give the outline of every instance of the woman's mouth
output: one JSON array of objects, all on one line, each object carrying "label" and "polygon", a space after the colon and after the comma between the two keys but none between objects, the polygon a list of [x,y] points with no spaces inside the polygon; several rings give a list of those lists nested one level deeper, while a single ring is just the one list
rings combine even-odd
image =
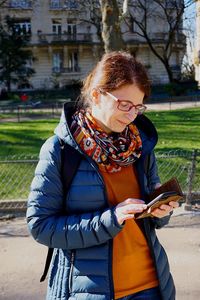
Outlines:
[{"label": "woman's mouth", "polygon": [[119,123],[124,126],[127,126],[128,125],[127,121],[126,123],[119,120],[118,121]]}]

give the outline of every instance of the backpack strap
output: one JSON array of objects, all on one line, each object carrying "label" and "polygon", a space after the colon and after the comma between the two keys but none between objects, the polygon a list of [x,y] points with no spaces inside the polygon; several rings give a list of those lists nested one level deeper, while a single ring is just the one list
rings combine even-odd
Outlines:
[{"label": "backpack strap", "polygon": [[[66,198],[67,193],[69,189],[74,176],[83,157],[83,156],[80,152],[76,150],[71,146],[67,144],[61,139],[59,139],[61,151],[61,177],[63,188],[63,207],[62,209],[64,213],[64,206]],[[48,251],[45,264],[44,270],[42,275],[40,279],[40,283],[44,281],[47,275],[51,261],[53,253],[54,248],[48,248]]]}]

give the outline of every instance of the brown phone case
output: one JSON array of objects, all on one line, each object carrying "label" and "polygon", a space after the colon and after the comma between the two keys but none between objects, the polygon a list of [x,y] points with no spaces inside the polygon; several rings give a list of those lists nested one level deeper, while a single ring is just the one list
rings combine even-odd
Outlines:
[{"label": "brown phone case", "polygon": [[[149,199],[152,200],[153,200],[158,197],[158,201],[153,204],[144,211],[141,213],[136,213],[134,218],[137,219],[148,217],[152,217],[151,212],[154,209],[160,206],[160,205],[169,203],[171,201],[178,201],[182,199],[183,198],[183,194],[179,183],[177,179],[175,177],[166,182],[157,189],[152,193],[148,196],[150,196]],[[171,194],[169,193],[169,196],[166,197],[167,192],[175,192]],[[162,197],[163,195],[163,199]]]}]

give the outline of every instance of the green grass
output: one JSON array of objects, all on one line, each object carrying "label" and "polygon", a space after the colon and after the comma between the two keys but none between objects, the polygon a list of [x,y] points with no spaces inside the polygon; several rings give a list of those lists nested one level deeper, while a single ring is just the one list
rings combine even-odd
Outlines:
[{"label": "green grass", "polygon": [[200,149],[200,108],[193,108],[191,109],[186,109],[170,111],[156,112],[149,112],[147,115],[153,122],[157,129],[159,137],[158,143],[155,150],[170,151],[168,150],[184,149],[189,150],[194,149]]},{"label": "green grass", "polygon": [[[200,150],[200,108],[194,109],[186,109],[173,111],[157,112],[148,112],[147,115],[153,122],[158,130],[159,140],[155,151],[165,151],[183,149],[190,152],[195,148]],[[12,155],[18,156],[23,155],[35,155],[37,159],[40,148],[46,139],[52,135],[55,128],[60,120],[55,118],[46,120],[35,120],[17,123],[18,122],[0,122],[0,157],[6,157]],[[28,195],[30,183],[33,177],[36,162],[18,163],[1,162],[0,165],[1,170],[0,175],[0,199],[26,199]],[[187,183],[188,167],[191,163],[191,157],[180,157],[170,158],[158,158],[158,163],[159,173],[163,182],[175,175],[176,175],[185,191],[187,189]],[[195,189],[199,188],[199,175],[197,174],[195,182]],[[197,167],[199,174],[199,161]]]},{"label": "green grass", "polygon": [[[156,112],[148,112],[147,115],[153,122],[158,130],[159,140],[155,150],[160,151],[164,151],[182,149],[190,150],[195,148],[200,149],[200,108],[194,108],[192,109],[185,109],[172,111]],[[0,156],[14,155],[19,154],[38,154],[40,148],[46,139],[53,134],[53,131],[57,124],[59,119],[53,118],[55,119],[43,120],[36,120],[17,123],[18,122],[10,122],[0,123],[0,141],[1,145],[0,150]]]},{"label": "green grass", "polygon": [[58,123],[58,119],[51,119],[49,120],[38,120],[22,122],[19,123],[15,122],[10,122],[0,123],[0,141],[1,145],[0,150],[0,156],[16,155],[25,154],[25,155],[30,154],[38,154],[39,150],[41,146],[47,138],[53,134],[54,129]]}]

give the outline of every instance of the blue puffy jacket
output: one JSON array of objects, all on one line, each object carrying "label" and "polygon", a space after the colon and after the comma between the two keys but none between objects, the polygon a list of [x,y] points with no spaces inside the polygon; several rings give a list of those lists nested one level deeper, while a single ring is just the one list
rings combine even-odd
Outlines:
[{"label": "blue puffy jacket", "polygon": [[[109,205],[103,180],[94,161],[85,155],[75,175],[63,206],[63,190],[61,178],[61,155],[58,137],[80,151],[69,130],[70,116],[66,119],[63,112],[60,122],[55,131],[55,135],[47,140],[42,147],[40,153],[40,159],[35,171],[35,176],[32,182],[31,189],[28,201],[27,216],[28,227],[32,235],[38,242],[54,249],[48,283],[47,300],[64,300],[68,299],[87,300],[109,300],[114,299],[114,294],[112,276],[112,239],[124,228],[117,221],[113,212],[114,208]],[[138,116],[134,122],[139,128],[143,144],[142,156],[135,164],[141,188],[143,199],[147,199],[147,195],[154,185],[159,181],[153,149],[157,141],[157,133],[152,123],[144,116]],[[140,222],[143,229],[154,260],[161,293],[163,300],[175,300],[175,290],[172,277],[169,271],[169,264],[164,250],[157,239],[155,228],[160,228],[168,222],[169,217],[159,218],[145,218]],[[148,176],[145,175],[144,162],[146,154],[151,157],[148,167]]]}]

